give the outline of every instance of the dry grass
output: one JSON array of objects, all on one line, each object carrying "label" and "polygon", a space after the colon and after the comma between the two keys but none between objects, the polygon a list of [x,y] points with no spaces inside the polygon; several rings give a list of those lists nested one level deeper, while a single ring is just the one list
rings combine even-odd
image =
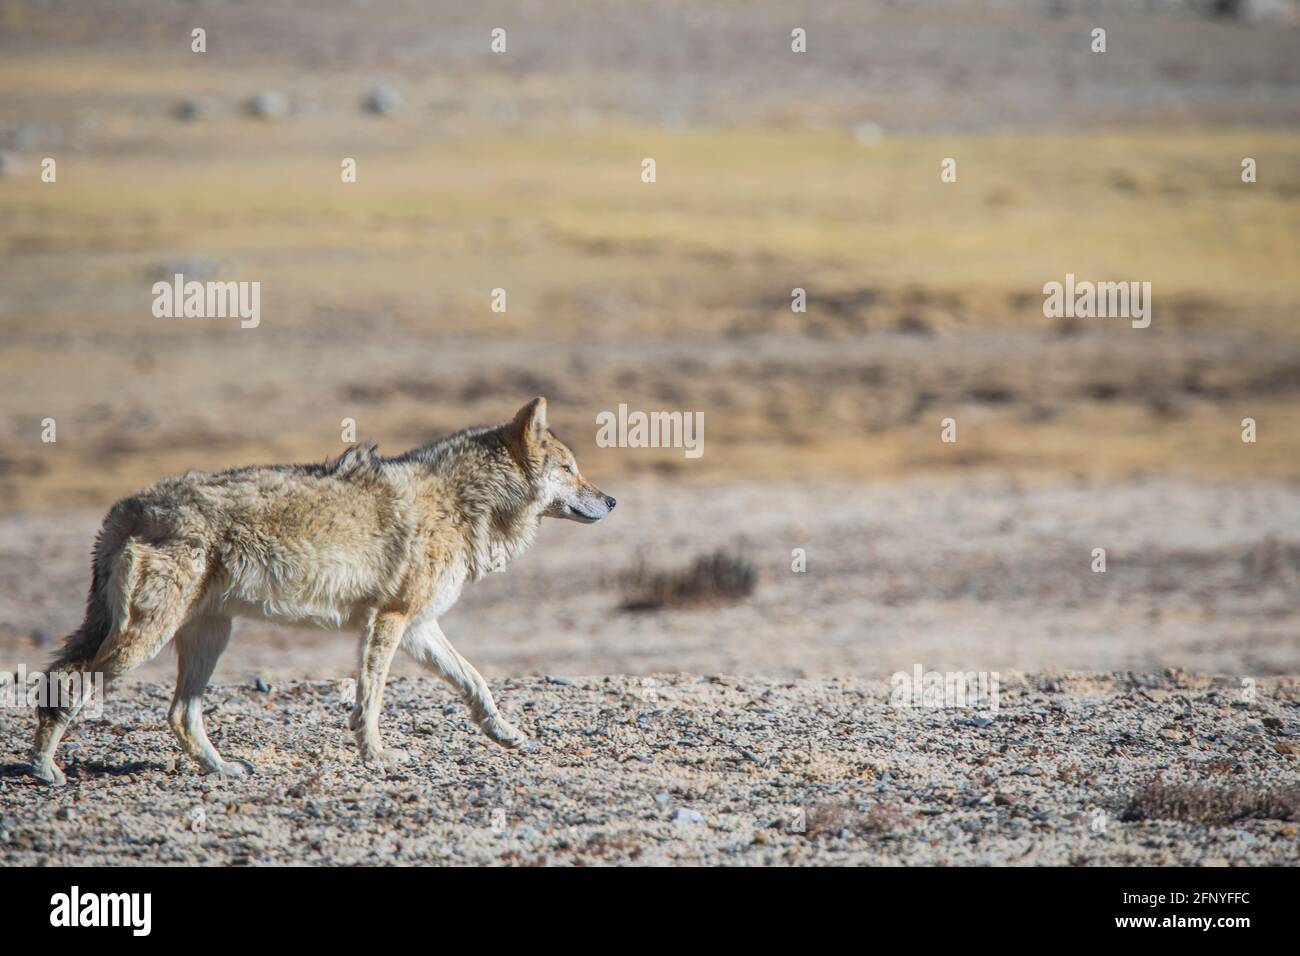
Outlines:
[{"label": "dry grass", "polygon": [[1216,826],[1225,826],[1249,819],[1300,821],[1300,791],[1290,788],[1261,789],[1243,786],[1224,786],[1166,782],[1158,779],[1135,792],[1120,818],[1126,821],[1151,820],[1172,820]]},{"label": "dry grass", "polygon": [[[661,131],[631,128],[427,142],[401,120],[359,158],[359,182],[341,185],[334,156],[343,141],[374,139],[364,119],[330,116],[271,126],[236,117],[190,126],[158,121],[168,150],[120,157],[96,151],[70,162],[56,189],[29,177],[4,183],[8,213],[0,229],[0,244],[26,266],[14,277],[19,290],[40,289],[45,322],[63,326],[91,302],[123,323],[167,335],[123,288],[154,262],[186,250],[213,256],[277,289],[275,320],[280,327],[310,324],[321,305],[373,310],[377,304],[406,328],[482,334],[546,323],[551,335],[580,335],[608,328],[609,317],[589,308],[600,298],[619,303],[618,331],[652,333],[718,331],[753,320],[754,301],[776,302],[796,284],[810,289],[810,315],[790,322],[818,324],[818,300],[831,305],[866,288],[891,305],[892,321],[941,329],[957,326],[1039,327],[1042,284],[1065,274],[1150,280],[1160,303],[1199,300],[1227,328],[1294,335],[1286,310],[1300,298],[1300,274],[1278,266],[1300,256],[1300,135],[1183,133],[899,139],[866,149],[844,133],[790,130]],[[1268,174],[1249,187],[1238,180],[1243,138]],[[485,308],[507,260],[511,308],[503,316]],[[650,147],[661,169],[659,183],[641,184],[637,164]],[[945,186],[937,179],[938,159],[959,157],[960,182]],[[79,275],[78,283],[52,283],[56,269]],[[924,301],[909,301],[908,290],[925,290]]]},{"label": "dry grass", "polygon": [[864,811],[847,802],[829,802],[815,805],[807,812],[805,834],[810,840],[825,836],[836,836],[845,831],[858,836],[883,835],[896,833],[904,823],[903,815],[897,807],[877,802]]},{"label": "dry grass", "polygon": [[752,594],[757,581],[757,571],[748,559],[725,549],[719,549],[711,553],[697,557],[688,567],[666,571],[652,569],[644,561],[620,578],[625,593],[621,608],[630,611],[656,611],[666,609],[685,609],[720,606],[740,602]]},{"label": "dry grass", "polygon": [[[0,67],[28,113],[56,116],[83,102],[97,115],[51,186],[32,174],[0,179],[0,247],[12,266],[0,291],[0,508],[19,510],[102,504],[171,473],[280,460],[317,460],[340,451],[339,421],[354,417],[361,435],[393,451],[469,424],[499,420],[540,392],[593,476],[664,474],[676,480],[892,479],[982,468],[1030,480],[1111,479],[1156,471],[1219,480],[1300,478],[1296,305],[1300,305],[1300,246],[1300,133],[1244,129],[890,137],[868,147],[841,130],[734,126],[674,130],[618,124],[505,134],[480,127],[432,130],[414,108],[384,122],[360,115],[347,83],[321,91],[335,107],[270,124],[229,112],[189,125],[169,119],[168,104],[194,92],[236,103],[275,74],[203,72],[201,89],[157,83],[180,65],[112,70],[57,58]],[[169,262],[212,261],[222,277],[262,282],[263,326],[248,330],[150,315],[150,286]],[[1086,325],[1081,336],[1062,336],[1041,313],[1041,286],[1066,274],[1152,281],[1157,315],[1148,332]],[[709,451],[696,462],[670,452],[595,449],[593,416],[622,403],[706,412]],[[938,420],[952,414],[962,426],[957,446],[937,442]],[[1249,414],[1260,422],[1260,443],[1243,447],[1238,422]],[[1259,183],[1239,182],[1241,155],[1259,160]],[[939,182],[938,160],[958,158],[958,183]],[[659,182],[639,182],[640,157],[657,158]],[[340,182],[340,157],[358,158],[359,182]],[[59,445],[39,443],[41,420],[59,421]],[[790,289],[808,289],[808,313],[790,312]],[[490,311],[490,290],[508,288],[508,312]]]},{"label": "dry grass", "polygon": [[1093,784],[1096,778],[1095,771],[1085,771],[1076,761],[1058,766],[1057,777],[1061,782],[1072,785]]}]

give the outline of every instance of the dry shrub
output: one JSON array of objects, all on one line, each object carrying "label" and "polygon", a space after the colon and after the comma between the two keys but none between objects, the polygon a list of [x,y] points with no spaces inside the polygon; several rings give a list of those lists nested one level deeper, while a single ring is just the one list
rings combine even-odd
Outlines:
[{"label": "dry shrub", "polygon": [[1211,776],[1223,776],[1240,774],[1244,772],[1244,766],[1238,761],[1223,757],[1219,757],[1211,760],[1202,765],[1205,774]]},{"label": "dry shrub", "polygon": [[749,559],[726,549],[719,549],[709,554],[699,556],[687,568],[668,571],[654,570],[643,561],[621,578],[624,597],[622,609],[632,611],[649,611],[667,608],[687,608],[710,607],[737,603],[753,593],[758,574]]},{"label": "dry shrub", "polygon": [[1125,821],[1150,820],[1173,820],[1217,826],[1229,825],[1246,819],[1269,819],[1285,821],[1300,821],[1300,791],[1290,789],[1172,783],[1157,780],[1135,791],[1121,817]]},{"label": "dry shrub", "polygon": [[858,810],[855,806],[847,802],[817,804],[809,809],[805,822],[805,834],[810,840],[825,835],[834,836],[845,830],[856,835],[881,835],[896,832],[904,821],[902,815],[896,807],[880,803],[874,804],[865,811]]},{"label": "dry shrub", "polygon": [[1095,773],[1090,771],[1085,772],[1076,761],[1075,762],[1059,766],[1057,772],[1058,779],[1067,784],[1082,784],[1095,782]]},{"label": "dry shrub", "polygon": [[584,857],[600,860],[611,859],[624,859],[635,861],[641,856],[642,850],[634,836],[628,833],[618,833],[614,834],[596,833],[582,846],[574,851],[580,866]]}]

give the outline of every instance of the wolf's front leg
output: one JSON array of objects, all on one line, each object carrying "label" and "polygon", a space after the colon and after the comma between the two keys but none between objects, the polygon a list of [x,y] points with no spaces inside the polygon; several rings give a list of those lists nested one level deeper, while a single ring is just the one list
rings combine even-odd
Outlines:
[{"label": "wolf's front leg", "polygon": [[231,617],[223,615],[206,615],[187,622],[179,631],[174,641],[178,657],[178,681],[173,701],[168,714],[169,722],[181,746],[200,766],[204,772],[232,776],[242,776],[255,770],[252,764],[243,760],[225,761],[212,745],[205,731],[202,710],[202,699],[218,659],[228,644],[231,631]]},{"label": "wolf's front leg", "polygon": [[378,722],[384,687],[392,658],[407,627],[407,615],[391,612],[381,612],[375,616],[362,639],[357,689],[356,704],[348,724],[355,733],[360,756],[364,762],[379,765],[389,765],[406,761],[410,758],[404,751],[384,748],[379,735]]},{"label": "wolf's front leg", "polygon": [[402,647],[417,661],[445,681],[458,692],[469,709],[473,720],[491,740],[505,747],[531,752],[538,749],[538,744],[501,715],[485,680],[477,671],[449,642],[436,621],[423,621],[411,627],[402,638]]}]

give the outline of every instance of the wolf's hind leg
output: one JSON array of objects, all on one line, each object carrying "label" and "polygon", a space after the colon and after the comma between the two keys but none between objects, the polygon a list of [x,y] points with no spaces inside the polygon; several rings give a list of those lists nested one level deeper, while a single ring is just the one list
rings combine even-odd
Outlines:
[{"label": "wolf's hind leg", "polygon": [[407,615],[394,612],[382,612],[377,614],[366,630],[361,646],[356,703],[349,722],[350,728],[354,731],[361,758],[367,763],[382,765],[404,762],[410,758],[404,751],[384,748],[378,730],[378,723],[384,688],[391,661],[407,626]]},{"label": "wolf's hind leg", "polygon": [[37,728],[31,758],[31,773],[37,779],[48,784],[59,785],[66,783],[66,777],[60,768],[54,763],[54,755],[72,718],[72,707],[60,707],[58,708],[39,708],[37,714]]},{"label": "wolf's hind leg", "polygon": [[176,633],[175,644],[178,656],[178,674],[176,690],[168,714],[169,722],[183,750],[198,763],[204,772],[235,776],[241,776],[255,769],[247,761],[224,761],[207,738],[202,711],[202,698],[220,656],[228,644],[231,631],[231,617],[218,614],[208,614],[191,619]]},{"label": "wolf's hind leg", "polygon": [[[103,584],[97,567],[86,620],[51,668],[58,675],[76,671],[81,677],[81,697],[39,710],[31,759],[32,776],[47,783],[64,783],[66,778],[55,762],[55,752],[69,725],[85,705],[97,674],[103,681],[101,688],[161,651],[183,621],[203,586],[204,562],[200,549],[188,542],[165,549],[136,544],[126,545]],[[118,601],[110,601],[109,592],[117,591]]]},{"label": "wolf's hind leg", "polygon": [[438,676],[458,692],[469,710],[473,720],[491,740],[505,747],[531,752],[537,749],[537,744],[500,714],[487,683],[479,673],[450,643],[436,621],[426,621],[408,630],[403,639],[402,646],[415,660]]},{"label": "wolf's hind leg", "polygon": [[55,752],[66,730],[88,701],[96,674],[102,678],[101,693],[105,692],[112,681],[156,655],[170,638],[172,631],[168,627],[165,638],[133,628],[110,637],[95,657],[80,672],[82,688],[81,698],[62,706],[38,709],[38,722],[31,761],[33,775],[46,783],[65,784],[66,778],[54,761]]},{"label": "wolf's hind leg", "polygon": [[189,541],[154,547],[133,541],[124,551],[121,570],[113,574],[121,591],[116,627],[100,648],[89,666],[90,671],[103,671],[105,683],[119,677],[156,656],[183,625],[201,595],[206,568],[202,548]]},{"label": "wolf's hind leg", "polygon": [[31,756],[31,773],[37,779],[48,784],[59,785],[66,783],[66,777],[54,761],[55,754],[65,732],[87,702],[94,690],[92,672],[76,670],[61,670],[48,674],[50,700],[58,702],[37,708],[37,728]]},{"label": "wolf's hind leg", "polygon": [[[172,637],[201,592],[204,570],[203,551],[188,541],[167,549],[131,543],[120,554],[105,590],[117,590],[117,601],[111,601],[92,589],[92,609],[97,617],[97,626],[90,628],[90,618],[74,638],[72,652],[65,650],[64,659],[57,661],[55,671],[77,670],[82,676],[82,696],[66,706],[40,709],[32,759],[33,776],[50,783],[64,783],[66,778],[54,762],[54,753],[67,727],[86,703],[95,675],[101,676],[103,688],[138,665],[152,659]],[[110,631],[101,644],[97,637],[103,627]]]}]

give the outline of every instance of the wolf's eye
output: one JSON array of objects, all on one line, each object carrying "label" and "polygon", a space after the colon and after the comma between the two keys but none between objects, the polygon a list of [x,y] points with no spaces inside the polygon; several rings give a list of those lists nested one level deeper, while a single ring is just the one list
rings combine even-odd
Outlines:
[{"label": "wolf's eye", "polygon": [[568,474],[574,475],[577,473],[576,464],[572,462],[568,462],[565,467]]}]

